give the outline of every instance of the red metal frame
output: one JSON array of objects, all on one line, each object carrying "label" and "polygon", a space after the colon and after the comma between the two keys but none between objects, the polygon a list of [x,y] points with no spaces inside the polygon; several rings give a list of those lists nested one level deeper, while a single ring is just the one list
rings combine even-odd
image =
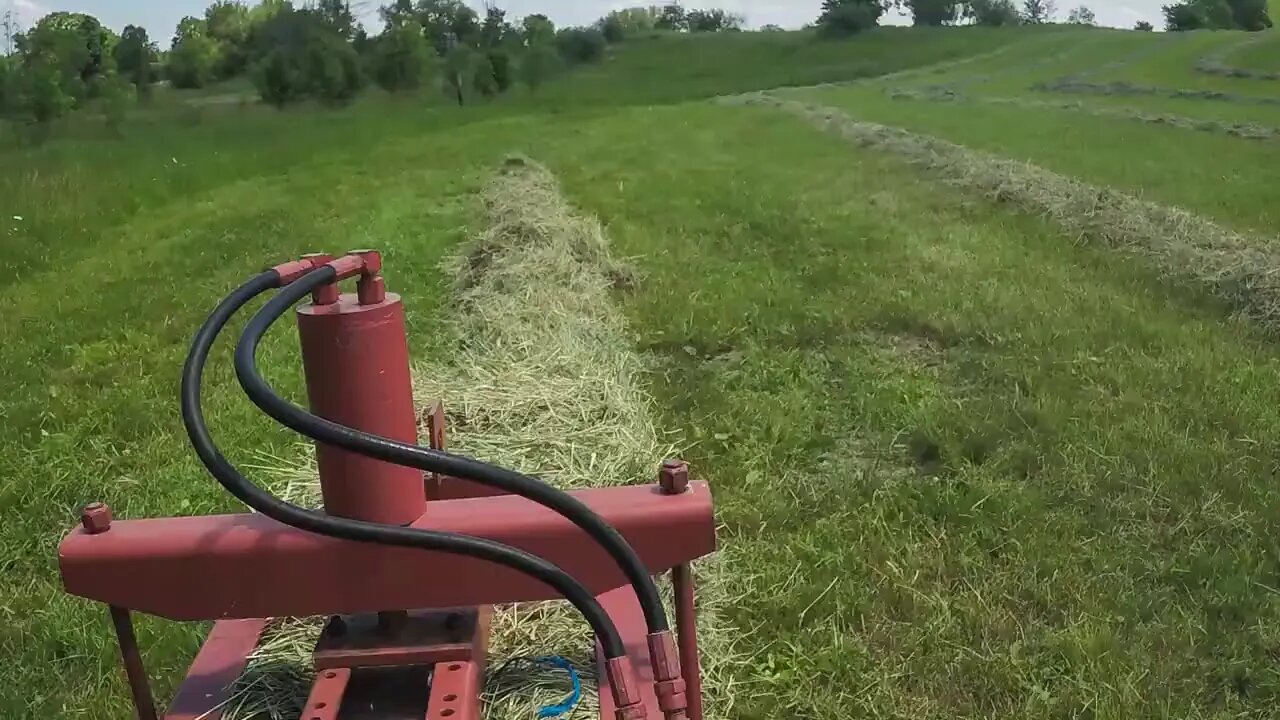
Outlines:
[{"label": "red metal frame", "polygon": [[[385,643],[358,638],[346,643],[321,640],[316,653],[317,674],[302,720],[382,720],[388,716],[371,709],[386,692],[409,703],[425,702],[425,720],[478,720],[492,604],[557,599],[551,588],[505,568],[456,555],[342,541],[302,532],[255,514],[115,521],[105,504],[86,506],[80,524],[59,545],[59,562],[66,591],[110,605],[139,719],[153,720],[155,713],[128,612],[135,610],[179,620],[217,620],[171,704],[164,720],[218,720],[231,685],[239,676],[266,625],[265,617],[376,613],[387,623]],[[517,547],[555,563],[593,591],[618,627],[629,656],[602,662],[600,695],[602,719],[703,720],[690,562],[715,550],[715,524],[710,490],[705,483],[689,483],[687,466],[674,460],[663,464],[658,485],[585,490],[572,493],[622,534],[653,574],[670,571],[675,589],[678,641],[669,633],[649,634],[634,592],[606,552],[570,522],[540,505],[456,478],[421,473],[320,445],[317,454],[326,512],[347,517],[486,538]],[[297,315],[312,411],[340,423],[407,442],[417,441],[401,303],[385,291],[379,253],[361,249],[338,259],[318,254],[275,267],[285,284],[326,263],[342,279],[358,277],[357,294],[341,295],[336,282],[318,289]],[[476,607],[478,615],[468,638],[420,630],[410,610]],[[424,417],[431,446],[445,448],[444,407],[434,402]],[[358,706],[343,709],[348,690]]]},{"label": "red metal frame", "polygon": [[[256,514],[119,521],[97,535],[75,529],[59,546],[59,561],[65,588],[71,594],[172,619],[187,620],[373,612],[390,608],[440,608],[552,599],[559,596],[538,581],[508,569],[458,555],[337,540],[300,531]],[[434,502],[413,527],[476,536],[506,543],[554,562],[598,594],[623,585],[625,580],[613,560],[578,528],[546,508],[517,496]],[[714,551],[714,521],[710,491],[705,484],[694,484],[688,493],[668,497],[651,486],[585,490],[572,493],[622,534],[655,575]],[[430,578],[449,578],[448,582],[432,582]]]}]

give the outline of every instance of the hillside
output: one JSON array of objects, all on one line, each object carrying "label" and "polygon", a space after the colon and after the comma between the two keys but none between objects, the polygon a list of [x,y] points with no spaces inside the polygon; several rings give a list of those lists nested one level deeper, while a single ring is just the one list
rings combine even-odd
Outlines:
[{"label": "hillside", "polygon": [[[1145,33],[1053,26],[1031,29],[883,29],[845,41],[818,41],[805,32],[640,38],[532,93],[459,109],[418,97],[367,96],[343,108],[192,105],[175,93],[136,113],[116,138],[73,116],[45,145],[0,148],[0,281],[9,299],[0,330],[9,341],[0,357],[0,559],[8,580],[0,594],[0,717],[22,719],[127,717],[127,704],[104,611],[60,591],[55,546],[83,503],[105,499],[120,518],[196,514],[235,509],[188,450],[177,412],[176,376],[194,330],[220,296],[257,268],[309,251],[373,246],[386,251],[388,286],[407,298],[413,356],[432,381],[465,382],[456,280],[440,261],[493,228],[493,172],[515,153],[548,168],[567,211],[599,218],[614,254],[633,265],[635,282],[608,291],[611,352],[634,354],[645,413],[714,488],[721,523],[715,666],[711,718],[1271,717],[1280,698],[1279,488],[1273,483],[1280,432],[1280,290],[1276,290],[1280,127],[1280,33]],[[242,400],[224,354],[210,374],[206,413],[227,453],[273,488],[308,452]],[[201,628],[142,618],[138,629],[157,695],[167,698],[198,644]],[[295,338],[282,326],[261,354],[274,382],[302,396]],[[446,404],[464,390],[439,382]]]}]

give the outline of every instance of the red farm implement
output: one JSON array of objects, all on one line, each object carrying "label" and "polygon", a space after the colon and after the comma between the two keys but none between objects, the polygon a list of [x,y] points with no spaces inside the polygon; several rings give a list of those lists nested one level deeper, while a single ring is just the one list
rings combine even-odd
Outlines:
[{"label": "red farm implement", "polygon": [[[196,336],[182,376],[182,415],[194,449],[212,476],[255,513],[115,521],[105,504],[90,505],[59,548],[60,570],[68,593],[108,604],[139,720],[215,720],[271,617],[320,616],[329,618],[313,655],[316,677],[300,720],[479,720],[491,608],[506,603],[566,599],[580,612],[596,633],[602,719],[702,720],[691,562],[714,551],[713,505],[707,485],[689,482],[687,466],[675,460],[662,464],[657,485],[561,492],[533,478],[445,451],[444,415],[438,403],[426,411],[430,446],[418,446],[418,417],[412,399],[403,307],[398,296],[386,292],[377,251],[356,251],[339,258],[314,254],[254,276],[219,304]],[[219,451],[207,430],[200,406],[202,373],[217,334],[245,304],[273,289],[275,294],[247,324],[235,351],[235,372],[248,397],[272,418],[315,441],[324,512],[288,504],[253,485]],[[133,611],[184,621],[214,620],[213,628],[163,717],[157,714],[130,617]],[[272,324],[310,296],[296,311],[310,412],[277,396],[256,369],[256,346]],[[669,572],[675,589],[676,632],[672,632],[653,576]],[[338,282],[356,278],[356,293],[340,294]]]}]

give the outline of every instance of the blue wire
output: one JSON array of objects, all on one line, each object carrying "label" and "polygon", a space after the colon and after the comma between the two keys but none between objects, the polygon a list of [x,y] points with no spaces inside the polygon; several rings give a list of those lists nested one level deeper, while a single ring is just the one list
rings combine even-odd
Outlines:
[{"label": "blue wire", "polygon": [[545,667],[565,670],[569,675],[572,685],[571,694],[564,700],[558,704],[544,706],[538,710],[537,717],[541,720],[560,717],[569,713],[576,707],[581,697],[581,686],[580,679],[572,664],[565,658],[561,656],[545,656],[531,659],[536,663]]}]

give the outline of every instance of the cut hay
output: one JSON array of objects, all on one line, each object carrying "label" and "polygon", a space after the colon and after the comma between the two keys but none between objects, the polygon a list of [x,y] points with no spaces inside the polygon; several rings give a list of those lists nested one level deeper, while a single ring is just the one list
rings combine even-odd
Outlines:
[{"label": "cut hay", "polygon": [[1192,282],[1223,300],[1270,333],[1280,331],[1280,252],[1268,238],[1245,235],[1225,228],[1181,209],[1148,202],[1117,191],[1092,185],[1025,163],[970,149],[938,138],[878,124],[856,120],[838,109],[757,93],[738,97],[737,103],[778,107],[863,146],[895,154],[935,174],[949,184],[980,193],[990,199],[1042,217],[1056,224],[1071,240],[1100,243],[1148,258],[1163,274]]},{"label": "cut hay", "polygon": [[1234,137],[1251,140],[1274,140],[1280,137],[1280,128],[1248,122],[1230,122],[1164,113],[1149,112],[1120,107],[1093,107],[1078,101],[1057,101],[1010,97],[984,96],[965,96],[945,86],[931,86],[923,88],[892,88],[885,90],[888,97],[897,100],[941,102],[972,102],[996,105],[1014,106],[1029,109],[1044,109],[1077,112],[1097,117],[1111,118]]},{"label": "cut hay", "polygon": [[1061,78],[1056,80],[1034,85],[1032,89],[1039,91],[1067,94],[1082,94],[1124,96],[1147,96],[1180,99],[1191,99],[1249,105],[1280,105],[1280,97],[1246,95],[1215,90],[1170,88],[1166,87],[1141,85],[1122,81],[1099,83],[1088,82],[1071,78]]},{"label": "cut hay", "polygon": [[1227,45],[1213,53],[1198,60],[1195,67],[1198,72],[1212,75],[1244,79],[1252,79],[1269,81],[1280,80],[1280,72],[1268,71],[1229,65],[1226,61],[1228,57],[1251,46],[1272,39],[1270,34],[1256,33],[1235,44]]},{"label": "cut hay", "polygon": [[[527,159],[511,158],[482,191],[485,230],[444,265],[454,284],[450,323],[455,347],[451,355],[415,366],[415,396],[420,408],[437,399],[445,401],[448,449],[533,474],[565,489],[653,482],[661,460],[676,454],[679,438],[659,430],[645,382],[646,366],[633,347],[625,319],[611,295],[635,281],[632,271],[612,258],[599,221],[577,213],[564,201],[552,174]],[[532,720],[540,707],[561,703],[572,688],[568,674],[526,661],[537,656],[561,656],[572,663],[584,687],[580,703],[564,718],[587,719],[599,714],[593,636],[576,611],[561,601],[496,608],[492,623],[484,716],[489,720]],[[273,628],[239,684],[226,720],[295,720],[311,683],[310,656],[320,621],[293,621]],[[737,660],[716,616],[725,588],[713,559],[698,563],[699,628],[708,718],[728,717],[730,674]],[[313,468],[272,461],[280,474],[280,485],[315,501]],[[671,615],[670,588],[662,583]]]}]

